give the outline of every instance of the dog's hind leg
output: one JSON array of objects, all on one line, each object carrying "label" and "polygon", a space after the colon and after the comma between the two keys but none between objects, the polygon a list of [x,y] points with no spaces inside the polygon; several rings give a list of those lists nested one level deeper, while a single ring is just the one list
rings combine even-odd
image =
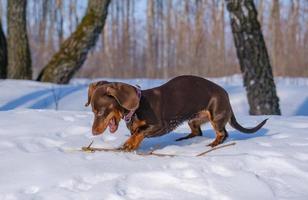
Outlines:
[{"label": "dog's hind leg", "polygon": [[209,146],[214,147],[222,143],[227,139],[228,135],[228,133],[224,127],[222,130],[218,131],[215,130],[216,134],[216,136],[215,140],[211,143],[206,146]]},{"label": "dog's hind leg", "polygon": [[191,138],[197,136],[202,136],[202,132],[200,126],[205,123],[209,121],[207,113],[205,111],[201,111],[197,116],[197,117],[192,119],[188,121],[188,124],[191,130],[191,133],[188,135],[180,138],[175,141],[179,141]]},{"label": "dog's hind leg", "polygon": [[220,114],[221,115],[216,115],[213,120],[211,114],[209,118],[214,130],[215,130],[216,136],[215,140],[211,143],[207,145],[213,147],[214,147],[222,143],[226,140],[228,136],[228,132],[226,131],[225,127],[228,121],[228,118],[224,116],[226,115]]}]

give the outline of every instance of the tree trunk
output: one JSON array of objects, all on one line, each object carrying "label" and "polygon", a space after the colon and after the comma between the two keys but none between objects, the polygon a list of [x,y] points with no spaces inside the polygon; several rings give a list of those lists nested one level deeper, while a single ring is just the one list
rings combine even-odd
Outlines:
[{"label": "tree trunk", "polygon": [[283,68],[282,64],[283,52],[283,40],[281,26],[280,19],[281,21],[280,10],[280,4],[279,0],[273,0],[273,3],[271,13],[270,27],[272,46],[272,50],[271,54],[272,62],[272,66],[275,68],[273,69],[281,68],[279,69]]},{"label": "tree trunk", "polygon": [[28,39],[26,27],[26,10],[27,0],[9,0],[7,6],[7,12],[8,34],[7,44],[8,54],[8,77],[15,79],[32,79],[31,57]]},{"label": "tree trunk", "polygon": [[85,61],[88,53],[90,49],[94,47],[99,36],[104,26],[107,16],[108,6],[111,0],[88,0],[88,6],[87,11],[84,17],[74,33],[67,39],[62,44],[59,51],[53,56],[48,64],[44,68],[41,72],[37,79],[38,81],[59,83],[60,84],[67,84],[76,72],[80,69],[82,65]]},{"label": "tree trunk", "polygon": [[146,72],[147,70],[147,76],[152,78],[156,76],[154,74],[155,72],[155,68],[153,67],[156,67],[154,63],[154,29],[155,31],[154,22],[154,0],[148,0],[147,3],[147,44],[146,63],[147,67]]},{"label": "tree trunk", "polygon": [[6,39],[4,33],[2,29],[1,18],[0,19],[0,79],[5,79],[7,75],[7,44]]},{"label": "tree trunk", "polygon": [[265,44],[260,25],[257,19],[257,12],[253,0],[226,0],[227,4],[227,8],[230,13],[231,24],[233,36],[241,69],[243,75],[244,85],[246,89],[248,100],[250,107],[250,114],[257,115],[261,115],[263,114],[268,115],[272,114],[276,115],[280,115],[279,102],[279,98],[277,97],[276,90],[268,54]]}]

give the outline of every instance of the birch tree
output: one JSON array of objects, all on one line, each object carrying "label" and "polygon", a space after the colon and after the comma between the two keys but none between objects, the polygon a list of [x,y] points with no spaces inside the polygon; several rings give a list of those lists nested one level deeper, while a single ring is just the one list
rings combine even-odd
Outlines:
[{"label": "birch tree", "polygon": [[227,4],[227,8],[230,14],[230,19],[234,41],[236,48],[245,86],[250,107],[249,114],[258,115],[280,115],[279,99],[276,93],[276,89],[273,77],[272,69],[262,32],[261,31],[261,27],[257,19],[257,12],[253,0],[226,0]]},{"label": "birch tree", "polygon": [[43,69],[39,75],[37,79],[38,81],[59,83],[62,84],[67,84],[73,76],[81,67],[85,61],[88,53],[90,49],[94,47],[103,28],[107,17],[108,6],[111,0],[89,0],[88,3],[88,7],[85,15],[75,31],[72,35],[65,40],[60,47],[60,50],[53,56],[49,62]]},{"label": "birch tree", "polygon": [[5,79],[7,75],[7,45],[6,38],[3,31],[2,27],[1,18],[0,19],[0,79]]}]

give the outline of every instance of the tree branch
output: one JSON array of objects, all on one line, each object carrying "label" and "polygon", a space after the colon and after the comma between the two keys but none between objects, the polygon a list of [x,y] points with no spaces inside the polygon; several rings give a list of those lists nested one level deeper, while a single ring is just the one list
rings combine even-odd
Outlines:
[{"label": "tree branch", "polygon": [[[127,152],[120,148],[104,148],[92,147],[93,141],[87,146],[81,148],[81,151],[91,153],[93,153],[97,151],[112,152]],[[154,151],[158,150],[155,147],[154,149],[148,152],[134,152],[138,155],[143,156],[149,156],[168,157],[172,157],[181,156],[183,155],[171,154],[155,153]],[[212,151],[226,147],[235,145],[237,143],[233,142],[232,143],[223,145],[217,146],[199,154],[195,155],[196,157],[203,156],[208,153]]]}]

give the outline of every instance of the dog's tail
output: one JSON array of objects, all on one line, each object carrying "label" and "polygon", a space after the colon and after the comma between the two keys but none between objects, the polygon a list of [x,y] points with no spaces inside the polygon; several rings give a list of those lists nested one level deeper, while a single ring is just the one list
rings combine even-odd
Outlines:
[{"label": "dog's tail", "polygon": [[232,127],[241,132],[249,134],[253,133],[257,131],[265,124],[268,119],[268,118],[264,120],[256,126],[252,128],[245,128],[240,125],[237,121],[234,114],[232,113],[231,119],[230,119],[229,123]]}]

